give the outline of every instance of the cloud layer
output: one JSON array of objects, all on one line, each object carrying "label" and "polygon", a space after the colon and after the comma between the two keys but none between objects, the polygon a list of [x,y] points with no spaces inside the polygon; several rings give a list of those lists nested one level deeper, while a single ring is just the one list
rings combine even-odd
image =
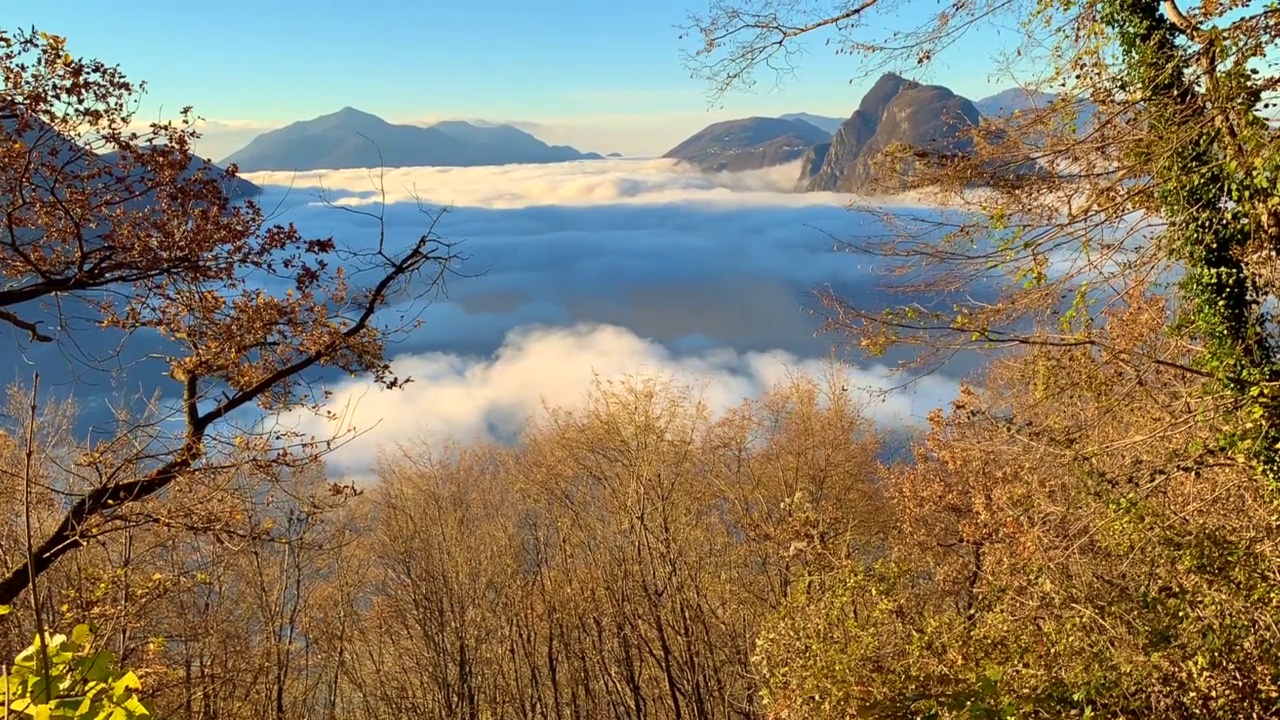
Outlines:
[{"label": "cloud layer", "polygon": [[[321,436],[349,425],[369,431],[334,456],[336,469],[360,475],[368,472],[379,447],[398,442],[507,438],[545,404],[571,406],[582,400],[594,378],[652,372],[703,387],[712,406],[723,409],[760,393],[789,374],[830,372],[834,337],[818,333],[810,290],[827,284],[858,303],[882,302],[870,261],[835,250],[835,240],[880,231],[864,216],[847,212],[847,195],[791,192],[798,169],[793,165],[746,173],[707,175],[664,160],[622,160],[529,166],[394,169],[379,173],[362,170],[297,173],[254,173],[248,177],[267,188],[263,203],[308,232],[361,241],[376,236],[379,222],[344,208],[383,215],[388,237],[417,238],[425,221],[420,207],[453,206],[438,229],[471,256],[463,268],[476,277],[451,280],[448,296],[425,309],[422,328],[396,347],[395,369],[416,379],[403,391],[381,392],[359,381],[336,385],[333,406],[348,411],[337,425],[304,418],[304,429]],[[889,425],[913,424],[956,392],[955,374],[931,376],[909,392],[870,406],[875,416]],[[885,366],[839,367],[852,386],[883,389],[900,382]]]},{"label": "cloud layer", "polygon": [[841,206],[849,198],[832,193],[791,194],[799,174],[799,163],[740,173],[707,174],[666,159],[637,160],[613,159],[605,161],[453,168],[447,167],[392,168],[381,171],[360,170],[276,171],[249,173],[244,176],[258,184],[293,188],[295,192],[310,193],[322,192],[346,204],[406,203],[419,199],[432,204],[499,209],[513,209],[552,205],[576,207],[624,204],[691,204],[711,203],[736,206]]},{"label": "cloud layer", "polygon": [[[814,337],[820,323],[811,314],[813,287],[828,284],[853,301],[877,301],[873,262],[835,250],[835,239],[873,232],[866,217],[847,212],[842,195],[781,193],[795,175],[793,166],[752,173],[706,175],[663,161],[600,161],[545,165],[474,168],[406,168],[379,174],[356,170],[306,173],[254,173],[250,177],[268,188],[262,204],[307,232],[358,241],[377,236],[378,223],[367,216],[326,207],[316,199],[321,192],[334,203],[384,215],[388,238],[417,238],[427,221],[418,206],[454,205],[437,229],[470,256],[462,271],[476,277],[450,280],[448,299],[426,308],[424,329],[407,339],[401,353],[439,351],[483,355],[496,351],[508,331],[526,325],[569,326],[581,322],[614,324],[682,352],[700,352],[717,346],[747,351],[783,350],[801,357],[826,357],[834,337]],[[385,189],[387,206],[380,204],[379,182]]]},{"label": "cloud layer", "polygon": [[[388,238],[417,238],[427,222],[413,194],[431,208],[454,204],[437,229],[469,256],[461,271],[474,277],[450,279],[447,298],[425,309],[423,330],[407,340],[402,352],[444,351],[484,355],[496,350],[509,330],[528,324],[571,325],[578,322],[611,322],[663,342],[707,342],[751,349],[781,348],[804,353],[795,345],[813,341],[814,323],[801,312],[805,288],[822,278],[813,267],[813,255],[831,255],[829,240],[803,224],[814,215],[769,202],[788,202],[795,196],[757,190],[734,190],[715,184],[727,180],[747,188],[767,181],[767,177],[711,178],[671,168],[669,163],[586,163],[486,168],[414,168],[391,171],[375,180],[365,171],[293,174],[256,173],[252,177],[268,189],[262,204],[308,232],[359,242],[377,235],[378,223],[366,216],[325,207],[316,198],[320,191],[336,203],[383,214]],[[816,207],[834,222],[849,222],[837,203]],[[387,207],[369,206],[378,180],[386,187]]]},{"label": "cloud layer", "polygon": [[466,357],[442,352],[402,356],[396,360],[397,371],[411,375],[414,381],[401,390],[384,391],[354,380],[336,387],[331,405],[341,416],[332,422],[310,415],[291,418],[290,426],[321,438],[354,430],[360,433],[335,452],[330,461],[332,471],[357,477],[368,474],[380,451],[402,443],[440,445],[447,441],[507,441],[546,406],[572,408],[583,402],[595,377],[605,380],[638,375],[658,376],[699,388],[712,412],[722,412],[799,374],[821,377],[834,373],[866,398],[868,415],[890,426],[919,426],[928,410],[945,402],[956,392],[953,382],[939,376],[924,378],[909,390],[886,395],[881,392],[898,384],[883,366],[858,367],[798,357],[781,351],[742,353],[726,347],[684,356],[621,327],[604,325],[582,325],[566,328],[524,328],[511,332],[499,350],[490,357]]},{"label": "cloud layer", "polygon": [[[704,175],[664,161],[601,161],[549,165],[454,169],[414,168],[375,174],[365,171],[295,174],[258,173],[250,177],[266,187],[261,203],[277,222],[293,222],[306,236],[334,236],[342,246],[370,246],[384,234],[391,251],[420,237],[429,221],[422,208],[453,206],[436,229],[470,256],[442,294],[414,314],[423,324],[389,348],[396,373],[417,379],[403,392],[384,394],[344,377],[309,378],[335,389],[337,408],[362,397],[353,420],[358,427],[374,429],[337,458],[341,468],[354,473],[367,471],[377,445],[428,435],[434,439],[508,437],[543,403],[572,404],[580,400],[594,377],[656,372],[701,385],[714,406],[725,407],[757,394],[788,372],[827,372],[836,337],[819,334],[810,290],[826,284],[857,304],[886,303],[869,260],[835,250],[835,240],[883,231],[864,215],[850,214],[839,195],[789,193],[794,166],[740,174]],[[70,344],[0,350],[16,380],[25,381],[39,367],[42,388],[75,394],[82,407],[105,420],[109,397],[177,393],[162,366],[156,338],[139,334],[127,346],[129,362],[112,372],[93,353],[115,358],[117,337],[87,328],[74,333],[79,362],[66,357]],[[874,410],[884,421],[897,424],[922,415],[951,395],[960,367],[928,380],[915,397],[904,396]],[[843,369],[852,384],[884,387],[889,373],[884,366]],[[247,408],[236,422],[253,422]],[[322,191],[333,204],[318,201]]]}]

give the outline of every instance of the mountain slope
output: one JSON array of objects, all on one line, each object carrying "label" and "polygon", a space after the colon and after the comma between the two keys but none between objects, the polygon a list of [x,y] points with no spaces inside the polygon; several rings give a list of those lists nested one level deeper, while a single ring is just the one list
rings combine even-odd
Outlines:
[{"label": "mountain slope", "polygon": [[[51,259],[43,282],[63,283],[81,273],[95,274],[95,268],[114,267],[117,257],[112,232],[124,225],[137,229],[150,227],[153,194],[144,190],[152,186],[145,174],[126,176],[119,171],[117,152],[99,153],[0,98],[0,142],[17,141],[38,158],[28,177],[22,169],[7,174],[5,188],[0,190],[0,214],[12,214],[17,226],[5,228],[6,242],[15,254],[43,246],[44,227],[19,211],[17,206],[61,205],[54,198],[74,192],[78,200],[67,209],[38,214],[54,222],[75,216],[76,230],[61,233],[52,245],[62,250],[46,255]],[[99,303],[130,286],[127,281],[52,293],[37,293],[27,301],[11,296],[7,309],[53,338],[55,342],[37,342],[7,323],[0,323],[0,382],[29,382],[31,369],[38,368],[42,385],[60,397],[70,387],[93,388],[131,387],[149,402],[167,368],[164,358],[172,342],[149,329],[130,331],[102,325]],[[83,406],[81,419],[87,423],[111,423],[117,416],[104,395]],[[224,189],[233,201],[260,192],[254,184],[242,181]],[[170,237],[162,229],[142,229],[141,234],[164,243]],[[194,158],[189,171],[223,172]],[[21,186],[24,196],[16,200],[10,189]],[[124,229],[122,237],[135,237],[135,233]],[[110,277],[121,277],[114,270],[104,273]],[[15,288],[26,284],[20,277]],[[21,121],[25,131],[16,132]]]},{"label": "mountain slope", "polygon": [[[15,105],[0,101],[0,138],[16,132],[20,115],[30,127],[17,140],[33,148],[39,148],[39,152],[47,157],[46,167],[58,167],[70,177],[81,173],[85,177],[98,174],[95,169],[119,164],[117,151],[98,152],[80,144],[73,138],[63,135],[39,118],[29,116]],[[261,188],[244,178],[235,178],[232,182],[224,183],[224,191],[231,200],[241,200],[255,197],[261,193]],[[216,177],[225,177],[226,171],[208,160],[193,156],[185,176],[189,177],[197,172],[204,172]],[[112,175],[104,174],[96,179],[100,182],[110,182]],[[55,181],[47,179],[49,183],[60,184],[66,180]],[[134,180],[143,180],[142,176],[134,176]],[[146,202],[142,198],[136,202]]]},{"label": "mountain slope", "polygon": [[461,121],[451,121],[428,127],[391,124],[374,115],[347,107],[335,113],[291,124],[256,137],[248,145],[225,158],[221,164],[235,163],[242,173],[269,170],[306,170],[385,167],[438,166],[469,166],[559,162],[600,158],[598,154],[580,152],[572,147],[547,145],[531,135],[508,125],[484,127]]},{"label": "mountain slope", "polygon": [[[197,173],[205,173],[213,177],[223,177],[228,182],[224,182],[224,191],[229,199],[236,200],[249,199],[260,195],[262,191],[260,187],[248,180],[241,177],[237,177],[233,179],[226,177],[226,170],[209,160],[193,156],[187,172],[185,176],[189,177]],[[110,151],[99,156],[104,163],[113,164],[118,162],[117,158],[118,154]]]},{"label": "mountain slope", "polygon": [[797,113],[790,113],[779,116],[781,119],[802,121],[814,126],[832,135],[837,132],[839,128],[844,122],[845,118],[832,117],[815,115],[803,112]]},{"label": "mountain slope", "polygon": [[[1097,107],[1086,98],[1077,98],[1015,87],[975,102],[976,106],[984,117],[997,119],[1014,127],[1022,126],[1024,120],[1028,120],[1035,126],[1034,133],[1043,137],[1047,132],[1055,134],[1064,132],[1079,135],[1087,134],[1094,126]],[[1037,145],[1041,140],[1033,137],[1026,141]]]},{"label": "mountain slope", "polygon": [[675,159],[712,171],[737,171],[757,169],[787,163],[803,156],[813,145],[828,141],[830,137],[828,133],[804,121],[776,118],[752,117],[712,124],[668,151],[663,157]]},{"label": "mountain slope", "polygon": [[1054,94],[1037,90],[1014,87],[976,101],[973,104],[984,117],[1004,117],[1023,110],[1046,107],[1058,97]]},{"label": "mountain slope", "polygon": [[797,189],[865,193],[900,190],[909,184],[910,168],[888,169],[880,165],[886,150],[897,145],[943,152],[968,152],[972,143],[964,134],[965,129],[978,125],[981,117],[973,103],[942,86],[918,84],[895,74],[883,75],[865,96],[852,116],[844,122],[829,144],[816,146],[806,155]]}]

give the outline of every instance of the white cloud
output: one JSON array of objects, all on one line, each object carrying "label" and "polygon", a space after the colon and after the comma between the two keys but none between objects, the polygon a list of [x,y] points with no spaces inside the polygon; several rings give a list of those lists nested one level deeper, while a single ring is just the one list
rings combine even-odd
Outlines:
[{"label": "white cloud", "polygon": [[[596,365],[642,369],[633,361],[663,350],[657,369],[691,358],[778,356],[825,363],[839,337],[819,333],[820,318],[807,311],[816,303],[808,292],[818,285],[829,286],[851,302],[868,308],[890,303],[869,268],[876,262],[834,250],[832,239],[882,231],[866,218],[847,213],[839,196],[768,191],[791,177],[793,168],[708,176],[661,162],[630,161],[456,169],[416,168],[394,171],[387,179],[390,203],[383,209],[388,246],[418,239],[426,222],[404,188],[419,187],[430,203],[459,202],[437,229],[470,256],[461,270],[475,277],[451,278],[447,295],[413,312],[423,325],[388,348],[398,362],[484,366],[497,352],[508,358],[522,331],[534,326],[559,329],[608,324],[631,339],[626,351],[590,350]],[[367,216],[316,205],[313,193],[322,178],[339,202],[372,194],[367,170],[302,175],[258,174],[255,179],[271,183],[297,180],[298,188],[268,184],[261,203],[277,222],[293,222],[306,236],[333,236],[343,247],[371,243],[379,237],[379,225]],[[154,367],[129,364],[119,385],[170,393],[175,390]],[[53,346],[35,358],[51,384],[71,382]],[[466,397],[443,386],[440,403],[419,394],[425,412],[445,412]],[[577,389],[589,373],[579,364],[552,362]],[[106,345],[81,350],[106,356],[115,349],[110,336],[89,335]],[[154,350],[141,338],[131,348],[137,357]],[[950,379],[966,371],[962,362],[945,369]],[[10,365],[22,370],[27,359],[10,353]],[[730,395],[742,393],[743,382],[725,384]],[[531,379],[530,394],[546,391]],[[927,303],[929,298],[915,292],[910,300]],[[399,307],[382,316],[394,323]],[[342,377],[309,378],[336,383]],[[891,354],[884,362],[893,363],[903,358]],[[540,373],[551,384],[559,376]]]},{"label": "white cloud", "polygon": [[248,173],[244,177],[263,185],[291,186],[296,190],[314,191],[322,188],[328,193],[343,196],[346,204],[376,203],[381,199],[371,189],[382,182],[388,203],[412,202],[416,197],[435,204],[507,209],[547,205],[594,206],[625,204],[716,203],[737,205],[842,206],[850,197],[833,193],[793,193],[799,173],[799,162],[755,171],[709,174],[669,159],[639,160],[615,159],[566,163],[472,167],[426,167],[392,168],[379,172],[362,169],[303,171],[271,171]]},{"label": "white cloud", "polygon": [[[413,196],[416,192],[429,207],[457,203],[436,229],[471,257],[462,269],[479,277],[451,280],[449,299],[425,309],[426,328],[406,340],[401,352],[445,351],[491,353],[510,329],[529,324],[570,325],[581,322],[611,323],[686,352],[720,346],[753,351],[780,349],[805,357],[826,356],[835,337],[815,335],[820,322],[805,310],[814,303],[809,290],[828,284],[845,296],[868,305],[886,301],[875,293],[874,261],[836,251],[834,240],[883,231],[867,217],[846,212],[844,197],[834,194],[777,192],[794,178],[795,167],[773,168],[755,173],[703,174],[667,161],[599,161],[542,165],[465,168],[409,168],[389,170],[383,178],[389,204],[383,209],[388,239],[417,239],[426,223]],[[307,173],[255,173],[249,177],[267,186],[261,205],[312,235],[332,235],[344,243],[372,241],[379,225],[368,217],[322,206],[315,199],[321,185],[338,204],[375,202],[377,176],[364,169]]]},{"label": "white cloud", "polygon": [[[417,198],[430,206],[455,205],[437,229],[472,256],[463,269],[477,277],[452,280],[449,295],[422,310],[423,327],[391,347],[397,371],[417,378],[405,391],[383,394],[360,382],[335,382],[335,408],[357,400],[356,426],[377,428],[343,450],[337,460],[353,472],[366,469],[379,444],[421,436],[470,438],[513,429],[543,403],[572,404],[581,400],[595,373],[606,376],[657,371],[706,386],[708,398],[722,408],[759,393],[787,371],[826,372],[834,337],[818,334],[819,320],[806,312],[813,286],[828,285],[856,306],[878,307],[900,299],[886,296],[870,268],[886,261],[836,252],[833,240],[886,232],[868,216],[845,212],[850,197],[832,193],[793,193],[798,164],[745,173],[705,174],[666,160],[619,160],[520,166],[392,169],[380,174],[365,170],[254,173],[247,176],[266,187],[260,204],[278,221],[295,223],[307,236],[334,236],[343,245],[375,242],[380,226],[365,215],[327,208],[315,199],[321,188],[340,206],[380,202],[375,183],[385,186],[384,224],[389,245],[418,239],[425,226]],[[918,418],[948,399],[973,358],[962,358],[917,386],[915,395],[896,395],[874,410],[881,419]],[[885,387],[890,381],[885,367],[846,368],[852,384]],[[895,198],[891,204],[934,212],[927,196]],[[146,389],[162,374],[129,370]],[[945,300],[914,293],[910,301],[949,307]],[[225,132],[253,132],[251,124],[228,123]],[[979,284],[964,290],[981,302],[987,289]],[[328,429],[307,418],[308,428],[322,436]]]},{"label": "white cloud", "polygon": [[[477,168],[412,168],[390,172],[386,180],[390,203],[383,210],[389,248],[418,239],[426,222],[406,188],[418,188],[428,204],[458,203],[437,229],[470,257],[461,269],[475,277],[451,278],[448,295],[421,309],[422,327],[389,348],[398,359],[455,357],[457,363],[480,364],[509,342],[509,334],[533,326],[560,328],[601,324],[615,326],[676,358],[775,352],[802,359],[826,359],[835,337],[818,334],[819,320],[806,311],[813,286],[829,284],[855,303],[882,304],[867,260],[835,251],[832,236],[847,237],[876,230],[864,219],[846,212],[841,196],[777,192],[791,182],[796,168],[707,176],[665,161],[599,162]],[[322,180],[339,202],[374,195],[369,171],[354,170],[329,173],[253,175],[267,186],[260,203],[276,222],[292,222],[308,237],[333,236],[343,247],[376,242],[380,225],[365,216],[317,205],[315,194]],[[49,384],[76,384],[58,346],[0,353],[20,372],[28,359],[40,364]],[[140,362],[122,371],[118,385],[148,392],[174,392],[162,373]],[[83,340],[104,345],[76,349],[93,357],[115,351],[113,336],[88,334]],[[102,405],[101,390],[75,385],[85,392],[84,402]],[[139,357],[154,350],[141,335],[130,351]],[[45,352],[27,359],[22,352]]]},{"label": "white cloud", "polygon": [[196,129],[201,135],[194,148],[198,154],[218,161],[245,146],[257,136],[280,126],[279,125],[256,120],[203,120],[196,125]]},{"label": "white cloud", "polygon": [[[303,198],[318,203],[317,192],[345,205],[412,203],[419,199],[431,204],[498,209],[514,209],[554,205],[572,207],[622,205],[693,205],[705,207],[846,208],[853,204],[873,203],[878,206],[932,210],[938,208],[938,194],[920,191],[873,199],[835,192],[795,192],[801,161],[752,171],[709,173],[671,159],[628,159],[624,158],[543,164],[466,167],[419,167],[294,171],[263,171],[243,174],[250,181],[294,194],[291,203]],[[385,191],[385,198],[375,190],[380,185]],[[278,197],[269,193],[267,203]]]},{"label": "white cloud", "polygon": [[[685,357],[623,328],[604,325],[582,325],[566,328],[523,328],[512,332],[493,357],[471,357],[442,353],[401,356],[395,360],[395,372],[412,376],[414,381],[402,389],[389,391],[371,388],[359,380],[336,386],[331,407],[343,409],[343,418],[333,423],[311,415],[297,416],[288,424],[321,438],[352,429],[362,433],[330,457],[332,471],[359,476],[370,470],[380,449],[398,443],[492,440],[505,440],[546,407],[579,407],[596,377],[608,380],[630,375],[655,375],[704,389],[704,398],[713,411],[724,411],[798,374],[822,377],[834,369],[827,361],[798,358],[785,352],[741,353],[726,347]],[[884,396],[878,392],[898,384],[882,366],[837,366],[835,371],[847,377],[850,389],[863,389],[870,417],[890,425],[919,425],[928,410],[948,401],[956,392],[955,382],[935,375],[923,379],[910,391]]]},{"label": "white cloud", "polygon": [[[512,432],[545,403],[570,406],[582,400],[594,377],[656,372],[703,387],[709,402],[723,408],[757,395],[790,372],[827,373],[835,337],[819,334],[819,319],[805,311],[814,285],[829,285],[853,302],[870,307],[888,302],[869,269],[874,262],[834,250],[834,239],[884,231],[868,218],[846,212],[847,196],[789,192],[799,169],[794,165],[755,172],[707,175],[665,160],[621,160],[522,166],[393,169],[381,174],[363,170],[250,174],[265,190],[262,206],[311,235],[332,235],[345,244],[374,241],[379,225],[366,215],[327,208],[315,199],[321,188],[334,202],[382,212],[389,242],[418,238],[424,223],[415,195],[429,206],[454,205],[437,229],[471,256],[463,269],[478,277],[451,281],[448,296],[421,311],[423,326],[392,347],[396,372],[416,378],[405,390],[383,393],[360,381],[333,378],[333,408],[355,407],[350,422],[369,431],[334,457],[340,470],[365,473],[381,445],[424,437],[465,440]],[[882,421],[917,419],[952,396],[963,362],[872,409]],[[852,385],[883,388],[900,381],[886,369],[901,357],[890,355],[883,366],[844,367]],[[335,429],[307,415],[302,427],[320,437]],[[386,207],[372,209],[379,177],[386,189]],[[928,204],[912,199],[894,201],[917,208]]]}]

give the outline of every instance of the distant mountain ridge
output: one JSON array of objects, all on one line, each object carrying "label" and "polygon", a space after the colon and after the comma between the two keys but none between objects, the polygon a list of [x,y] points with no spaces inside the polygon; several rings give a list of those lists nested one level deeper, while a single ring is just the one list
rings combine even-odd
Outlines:
[{"label": "distant mountain ridge", "polygon": [[248,145],[223,159],[222,164],[236,164],[241,172],[273,170],[308,170],[383,167],[445,166],[459,167],[493,165],[550,163],[603,158],[595,153],[583,153],[572,147],[548,145],[530,134],[509,125],[479,125],[464,121],[448,121],[425,127],[390,123],[375,115],[348,106],[334,113],[297,122],[255,137]]},{"label": "distant mountain ridge", "polygon": [[1057,94],[1045,92],[1032,88],[1013,87],[974,102],[975,106],[984,117],[1005,117],[1024,110],[1042,108],[1053,102],[1058,98]]},{"label": "distant mountain ridge", "polygon": [[805,121],[779,118],[752,117],[712,124],[667,152],[663,157],[680,160],[710,171],[741,171],[788,163],[801,157],[814,145],[831,139],[829,133]]},{"label": "distant mountain ridge", "polygon": [[[888,173],[878,161],[889,148],[900,145],[943,153],[965,153],[973,151],[968,130],[991,118],[1010,116],[1031,108],[1041,108],[1058,99],[1054,94],[1020,88],[1009,89],[974,102],[943,86],[922,84],[889,72],[878,79],[851,116],[845,120],[800,112],[786,114],[776,118],[747,118],[714,123],[675,147],[665,155],[710,171],[732,171],[751,170],[801,160],[797,191],[835,191],[861,194],[898,191],[910,184],[911,167],[902,167]],[[1021,165],[1011,172],[1030,171]]]},{"label": "distant mountain ridge", "polygon": [[841,118],[816,115],[804,112],[790,113],[779,116],[782,119],[803,121],[820,129],[833,136],[843,123],[846,118]]}]

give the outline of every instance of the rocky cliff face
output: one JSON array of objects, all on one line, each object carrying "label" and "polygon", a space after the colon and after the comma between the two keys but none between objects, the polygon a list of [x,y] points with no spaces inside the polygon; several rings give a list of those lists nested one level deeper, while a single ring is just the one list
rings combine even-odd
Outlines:
[{"label": "rocky cliff face", "polygon": [[910,184],[911,170],[909,164],[899,164],[885,152],[898,145],[940,152],[966,152],[972,149],[964,131],[979,124],[981,115],[970,101],[941,86],[922,85],[893,74],[883,75],[862,100],[858,109],[839,129],[824,153],[814,147],[801,171],[797,189],[803,191],[822,190],[865,194],[901,190]]},{"label": "rocky cliff face", "polygon": [[[822,156],[821,162],[816,164],[811,173],[806,174],[807,166],[802,167],[799,189],[803,191],[822,190],[835,190],[843,185],[843,176],[856,165],[864,147],[874,138],[878,122],[860,108],[838,130]],[[818,160],[816,152],[814,160]]]},{"label": "rocky cliff face", "polygon": [[[821,170],[832,145],[831,141],[826,143],[821,143],[810,148],[802,158],[801,169],[801,177],[806,178],[816,176]],[[802,187],[798,189],[806,189]]]}]

